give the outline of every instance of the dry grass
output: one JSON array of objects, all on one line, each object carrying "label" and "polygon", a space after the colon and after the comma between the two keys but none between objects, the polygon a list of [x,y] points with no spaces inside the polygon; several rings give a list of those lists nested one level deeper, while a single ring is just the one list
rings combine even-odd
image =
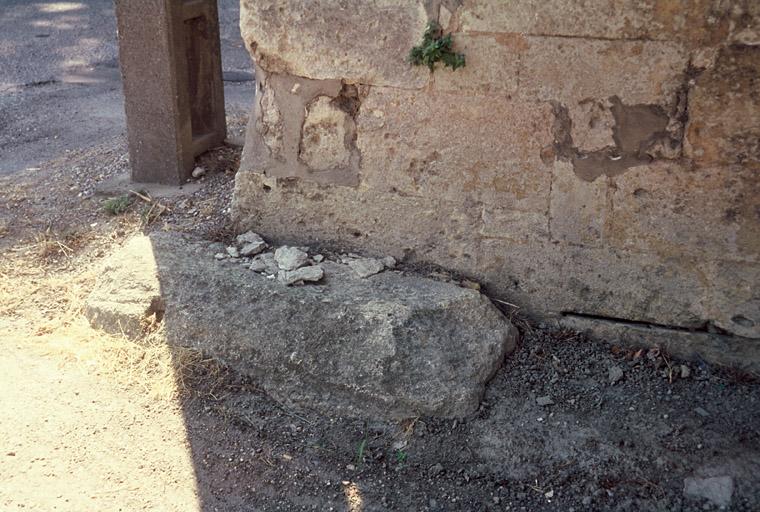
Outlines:
[{"label": "dry grass", "polygon": [[[32,346],[39,351],[78,365],[86,372],[100,375],[119,387],[128,388],[151,399],[172,400],[190,396],[197,392],[211,393],[223,387],[226,375],[221,365],[193,349],[168,346],[162,324],[149,326],[139,339],[130,339],[124,335],[116,336],[92,329],[82,314],[86,297],[94,284],[99,263],[90,258],[93,247],[79,254],[74,250],[84,245],[77,243],[70,246],[47,229],[35,237],[33,243],[17,247],[0,260],[0,328],[9,339]],[[99,250],[113,246],[113,238],[109,233],[94,246]],[[65,264],[56,264],[50,259],[64,256]]]}]

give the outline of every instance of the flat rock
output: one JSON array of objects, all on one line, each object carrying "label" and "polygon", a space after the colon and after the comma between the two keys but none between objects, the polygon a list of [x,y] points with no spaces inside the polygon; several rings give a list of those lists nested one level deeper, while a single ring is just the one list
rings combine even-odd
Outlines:
[{"label": "flat rock", "polygon": [[324,272],[321,266],[317,265],[313,265],[311,266],[307,266],[301,267],[293,271],[283,271],[278,274],[278,278],[280,282],[287,285],[291,285],[300,282],[316,282],[321,280],[324,276]]},{"label": "flat rock", "polygon": [[256,255],[260,253],[267,248],[267,244],[262,239],[261,241],[249,242],[242,246],[239,253],[243,256],[251,256]]},{"label": "flat rock", "polygon": [[265,272],[269,274],[277,274],[279,269],[274,258],[274,254],[270,252],[260,254],[253,258],[249,267],[249,269],[257,272]]},{"label": "flat rock", "polygon": [[382,261],[372,258],[358,258],[356,259],[351,259],[347,261],[348,266],[361,278],[366,278],[379,273],[385,269],[385,265]]},{"label": "flat rock", "polygon": [[295,247],[282,246],[275,251],[274,256],[276,262],[279,268],[283,270],[290,271],[294,270],[306,264],[308,260],[308,254],[304,251]]},{"label": "flat rock", "polygon": [[420,277],[385,272],[368,279],[356,279],[346,266],[327,261],[321,264],[326,277],[319,286],[289,287],[239,266],[218,265],[207,242],[194,241],[173,232],[135,236],[108,259],[87,303],[86,312],[93,325],[117,332],[126,325],[138,325],[154,310],[162,318],[168,344],[195,347],[255,381],[273,397],[289,405],[314,408],[327,414],[393,419],[424,415],[458,417],[476,412],[486,383],[502,363],[504,356],[515,348],[518,331],[480,292]]}]

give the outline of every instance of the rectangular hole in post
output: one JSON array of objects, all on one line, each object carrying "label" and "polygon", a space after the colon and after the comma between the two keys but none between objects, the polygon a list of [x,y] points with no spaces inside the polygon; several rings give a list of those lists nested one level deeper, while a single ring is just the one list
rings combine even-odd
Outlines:
[{"label": "rectangular hole in post", "polygon": [[184,20],[185,43],[188,75],[188,87],[192,137],[196,139],[214,132],[214,126],[214,64],[213,56],[210,50],[215,42],[211,39],[214,33],[209,26],[208,19],[204,16]]}]

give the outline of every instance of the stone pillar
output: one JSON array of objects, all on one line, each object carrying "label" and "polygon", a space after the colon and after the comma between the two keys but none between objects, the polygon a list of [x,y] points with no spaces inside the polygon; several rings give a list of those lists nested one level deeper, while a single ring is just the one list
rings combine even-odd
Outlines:
[{"label": "stone pillar", "polygon": [[153,182],[178,185],[184,182],[191,174],[196,156],[223,142],[226,134],[218,17],[216,0],[116,0],[121,69],[124,89],[132,180],[136,182]]}]

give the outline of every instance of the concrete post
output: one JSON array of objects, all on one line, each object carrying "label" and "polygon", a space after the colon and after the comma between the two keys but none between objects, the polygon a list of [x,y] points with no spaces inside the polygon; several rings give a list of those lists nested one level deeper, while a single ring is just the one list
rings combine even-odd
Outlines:
[{"label": "concrete post", "polygon": [[226,132],[218,17],[216,0],[116,0],[120,60],[124,90],[132,181],[180,185],[190,177],[196,156],[225,141]]}]

